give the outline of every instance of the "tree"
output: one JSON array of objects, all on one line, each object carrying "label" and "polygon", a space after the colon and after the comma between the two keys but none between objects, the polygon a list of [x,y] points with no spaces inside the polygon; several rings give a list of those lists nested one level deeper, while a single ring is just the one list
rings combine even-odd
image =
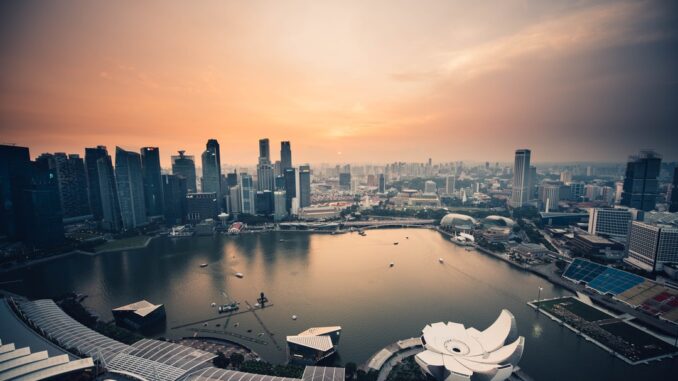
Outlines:
[{"label": "tree", "polygon": [[243,362],[244,361],[244,357],[242,354],[238,353],[232,353],[230,356],[230,361],[237,370]]},{"label": "tree", "polygon": [[227,368],[230,363],[230,359],[226,357],[224,353],[220,351],[217,352],[217,356],[213,361],[213,365],[218,368]]},{"label": "tree", "polygon": [[349,379],[353,379],[354,377],[354,375],[357,369],[357,367],[356,363],[352,362],[348,362],[345,366],[345,370],[346,378]]}]

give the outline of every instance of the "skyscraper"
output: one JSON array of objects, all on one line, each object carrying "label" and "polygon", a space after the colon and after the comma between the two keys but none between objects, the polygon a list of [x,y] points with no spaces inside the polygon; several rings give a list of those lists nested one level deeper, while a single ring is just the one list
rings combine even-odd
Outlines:
[{"label": "skyscraper", "polygon": [[309,165],[303,165],[299,167],[299,207],[303,208],[307,207],[311,205],[311,185],[310,187],[311,179],[310,180],[311,173]]},{"label": "skyscraper", "polygon": [[126,229],[133,229],[146,223],[146,210],[145,206],[143,180],[140,155],[134,152],[124,150],[116,146],[115,169],[115,175],[123,227]]},{"label": "skyscraper", "polygon": [[296,196],[296,172],[295,168],[288,168],[284,170],[284,174],[286,197],[286,209],[289,214],[292,206],[292,201]]},{"label": "skyscraper", "polygon": [[204,193],[208,193],[212,192],[216,193],[219,207],[221,206],[221,171],[220,150],[219,143],[214,139],[209,139],[206,145],[206,149],[202,155],[202,169],[203,173],[202,182],[202,187],[201,191]]},{"label": "skyscraper", "polygon": [[257,188],[259,191],[268,190],[274,190],[274,180],[275,176],[273,167],[270,160],[270,152],[269,139],[259,139],[259,155],[257,169]]},{"label": "skyscraper", "polygon": [[349,172],[339,173],[339,183],[340,189],[345,190],[351,190],[351,173]]},{"label": "skyscraper", "polygon": [[286,202],[286,198],[285,191],[274,191],[274,211],[273,215],[274,217],[274,221],[279,221],[283,219],[287,216]]},{"label": "skyscraper", "polygon": [[452,195],[455,193],[456,189],[456,178],[453,174],[452,176],[447,176],[446,179],[446,194],[448,195]]},{"label": "skyscraper", "polygon": [[185,151],[181,150],[182,151],[178,151],[179,156],[172,156],[172,173],[184,177],[186,180],[187,192],[197,192],[196,177],[196,171],[194,157],[185,155]]},{"label": "skyscraper", "polygon": [[662,270],[664,263],[674,263],[678,262],[678,227],[659,224],[652,224],[639,221],[632,221],[629,226],[626,250],[627,257],[624,260],[624,262],[649,272]]},{"label": "skyscraper", "polygon": [[84,161],[76,154],[55,153],[53,156],[53,167],[56,173],[61,204],[64,219],[86,216],[90,214],[89,203],[87,192],[87,181],[85,172]]},{"label": "skyscraper", "polygon": [[21,190],[21,203],[24,207],[21,211],[21,219],[25,225],[22,230],[24,234],[21,239],[38,247],[48,247],[60,244],[64,241],[64,230],[62,210],[60,206],[60,196],[56,168],[50,168],[45,162],[31,162],[30,183]]},{"label": "skyscraper", "polygon": [[511,201],[510,203],[512,207],[517,208],[523,206],[530,198],[530,161],[531,151],[527,149],[520,149],[515,152],[514,172],[512,194]]},{"label": "skyscraper", "polygon": [[646,211],[650,211],[655,208],[659,185],[657,179],[659,175],[661,162],[661,157],[656,153],[652,151],[643,151],[637,156],[632,156],[627,164],[622,194],[621,200],[620,204],[626,206]]},{"label": "skyscraper", "polygon": [[31,178],[31,166],[29,150],[27,147],[23,147],[7,145],[0,145],[0,234],[8,237],[12,239],[17,239],[21,238],[25,224],[22,223],[22,217],[26,206],[22,203],[22,189],[29,185]]},{"label": "skyscraper", "polygon": [[383,173],[379,175],[379,179],[378,192],[381,193],[385,193],[385,177]]},{"label": "skyscraper", "polygon": [[281,144],[281,149],[280,154],[281,160],[281,170],[283,171],[287,168],[292,168],[292,160],[291,145],[289,141],[282,141]]},{"label": "skyscraper", "polygon": [[240,179],[241,197],[242,205],[241,212],[248,214],[255,214],[255,191],[253,187],[253,183],[252,176],[246,173],[240,173]]},{"label": "skyscraper", "polygon": [[169,224],[181,224],[186,218],[186,200],[187,192],[186,180],[184,177],[177,175],[162,175],[163,194],[164,204],[164,211],[165,221]]},{"label": "skyscraper", "polygon": [[669,204],[669,211],[672,212],[678,212],[678,167],[674,168],[674,173],[672,185],[672,189],[671,196]]},{"label": "skyscraper", "polygon": [[119,231],[122,227],[122,222],[116,181],[111,156],[107,154],[97,159],[96,163],[98,175],[98,182],[99,192],[101,196],[102,215],[101,222],[102,229],[113,231]]},{"label": "skyscraper", "polygon": [[148,216],[159,216],[164,214],[163,206],[164,204],[163,191],[163,185],[161,177],[161,172],[159,150],[157,147],[143,147],[141,150],[141,159],[145,202],[146,212]]},{"label": "skyscraper", "polygon": [[554,211],[558,210],[558,204],[561,198],[560,194],[561,188],[561,184],[557,183],[542,183],[539,187],[539,199],[544,211]]},{"label": "skyscraper", "polygon": [[99,180],[100,175],[98,170],[97,161],[102,158],[108,156],[106,147],[101,145],[93,148],[85,148],[85,167],[86,171],[90,210],[95,220],[101,220],[103,217],[103,210]]}]

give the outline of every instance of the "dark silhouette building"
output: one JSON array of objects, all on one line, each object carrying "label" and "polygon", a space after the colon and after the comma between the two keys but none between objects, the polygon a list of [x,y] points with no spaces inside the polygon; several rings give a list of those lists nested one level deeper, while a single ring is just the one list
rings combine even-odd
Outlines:
[{"label": "dark silhouette building", "polygon": [[[222,195],[221,188],[221,172],[220,149],[218,142],[214,139],[209,139],[206,145],[206,149],[202,155],[202,170],[203,174],[202,181],[202,186],[201,193],[216,193],[217,197],[217,200],[221,200]],[[220,203],[217,207],[221,207]]]},{"label": "dark silhouette building", "polygon": [[118,231],[122,229],[122,220],[114,170],[111,156],[107,154],[96,161],[96,165],[98,174],[98,185],[101,198],[102,214],[101,223],[101,227],[106,230],[114,231]]},{"label": "dark silhouette building", "polygon": [[186,198],[187,192],[186,179],[178,175],[162,175],[162,179],[164,203],[164,211],[165,221],[169,224],[181,224],[185,221],[186,215]]},{"label": "dark silhouette building", "polygon": [[204,192],[200,193],[188,193],[186,197],[187,204],[187,220],[191,223],[196,224],[206,219],[215,219],[218,214],[217,196],[215,192]]},{"label": "dark silhouette building", "polygon": [[30,183],[21,190],[22,199],[20,204],[24,206],[20,212],[23,223],[23,240],[36,246],[42,248],[55,246],[63,243],[64,239],[63,213],[60,204],[60,195],[56,169],[50,167],[44,162],[32,162],[31,167],[31,176]]},{"label": "dark silhouette building", "polygon": [[159,151],[158,147],[143,147],[140,152],[141,156],[143,184],[146,212],[148,216],[159,216],[164,214],[163,207],[164,202],[163,193],[163,187],[161,177],[161,171]]},{"label": "dark silhouette building", "polygon": [[0,235],[9,237],[11,239],[19,239],[22,235],[22,230],[23,226],[21,218],[24,209],[21,192],[30,182],[30,177],[31,169],[29,149],[26,147],[22,147],[7,145],[0,145]]},{"label": "dark silhouette building", "polygon": [[97,165],[97,161],[108,156],[107,150],[105,146],[98,146],[91,148],[85,148],[85,166],[90,210],[95,220],[101,220],[103,217],[103,209],[99,181],[99,174]]},{"label": "dark silhouette building", "polygon": [[659,186],[658,181],[658,177],[660,172],[661,158],[658,154],[652,151],[643,151],[637,156],[632,156],[627,164],[620,205],[645,211],[650,211],[655,209]]},{"label": "dark silhouette building", "polygon": [[381,193],[385,193],[385,178],[384,174],[380,174],[379,177],[378,192]]},{"label": "dark silhouette building", "polygon": [[294,168],[288,168],[284,170],[284,176],[286,196],[286,209],[289,214],[292,207],[292,201],[296,196],[296,172]]},{"label": "dark silhouette building", "polygon": [[124,150],[116,146],[115,169],[115,176],[122,223],[125,229],[132,229],[147,223],[144,196],[143,180],[140,154],[133,152]]},{"label": "dark silhouette building", "polygon": [[672,187],[671,198],[669,204],[669,211],[672,212],[678,212],[678,168],[677,166],[674,170],[674,174],[673,178]]},{"label": "dark silhouette building", "polygon": [[300,209],[311,205],[311,185],[310,187],[311,179],[310,180],[311,173],[309,165],[303,165],[299,167],[299,205]]},{"label": "dark silhouette building", "polygon": [[292,168],[292,160],[291,145],[289,141],[282,141],[281,144],[281,149],[280,153],[281,161],[280,159],[281,165],[281,171],[283,171],[287,168]]},{"label": "dark silhouette building", "polygon": [[68,155],[64,153],[58,153],[52,154],[46,153],[39,156],[36,160],[41,168],[54,170],[58,186],[59,198],[64,219],[68,219],[86,216],[90,214],[89,201],[87,193],[87,179],[83,160],[76,154]]},{"label": "dark silhouette building", "polygon": [[196,171],[194,157],[185,155],[185,151],[181,150],[183,151],[178,151],[179,155],[177,156],[172,156],[172,172],[174,175],[178,175],[186,179],[186,183],[188,192],[197,192],[196,179]]}]

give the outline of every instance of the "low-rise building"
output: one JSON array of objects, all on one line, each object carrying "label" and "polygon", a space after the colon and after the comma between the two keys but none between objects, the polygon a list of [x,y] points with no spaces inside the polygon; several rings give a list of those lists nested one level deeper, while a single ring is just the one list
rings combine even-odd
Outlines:
[{"label": "low-rise building", "polygon": [[575,234],[574,238],[569,242],[573,249],[573,254],[586,257],[603,259],[607,261],[617,261],[622,259],[624,255],[624,247],[621,243],[613,241],[603,237],[589,234]]}]

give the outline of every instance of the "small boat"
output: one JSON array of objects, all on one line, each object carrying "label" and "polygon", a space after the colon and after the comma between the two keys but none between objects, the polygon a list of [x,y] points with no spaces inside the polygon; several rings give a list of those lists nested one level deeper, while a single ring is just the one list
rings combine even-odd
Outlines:
[{"label": "small boat", "polygon": [[208,266],[208,263],[204,263],[200,264],[200,267],[203,268]]},{"label": "small boat", "polygon": [[255,303],[254,307],[255,306],[257,308],[259,308],[261,306],[260,303]]},{"label": "small boat", "polygon": [[292,317],[292,320],[297,320],[297,315],[292,315],[291,319]]},{"label": "small boat", "polygon": [[239,278],[243,278],[244,276],[244,274],[240,272],[236,272],[235,275],[235,276]]},{"label": "small boat", "polygon": [[407,236],[404,238],[409,239],[409,237]]},{"label": "small boat", "polygon": [[439,258],[438,260],[440,264],[441,262],[441,264],[445,262],[444,261],[443,258]]},{"label": "small boat", "polygon": [[233,303],[223,305],[218,307],[218,312],[220,313],[224,313],[236,311],[239,309],[239,306],[237,302],[233,302]]},{"label": "small boat", "polygon": [[394,242],[393,245],[397,245],[400,243],[398,242]]},{"label": "small boat", "polygon": [[214,302],[212,302],[211,305],[211,307],[216,307],[216,303]]},{"label": "small boat", "polygon": [[280,239],[279,242],[284,242],[284,239]]},{"label": "small boat", "polygon": [[239,323],[237,322],[235,323],[234,323],[233,327],[238,327],[239,325]]},{"label": "small boat", "polygon": [[389,267],[394,267],[395,263],[394,265],[394,262],[390,262]]}]

